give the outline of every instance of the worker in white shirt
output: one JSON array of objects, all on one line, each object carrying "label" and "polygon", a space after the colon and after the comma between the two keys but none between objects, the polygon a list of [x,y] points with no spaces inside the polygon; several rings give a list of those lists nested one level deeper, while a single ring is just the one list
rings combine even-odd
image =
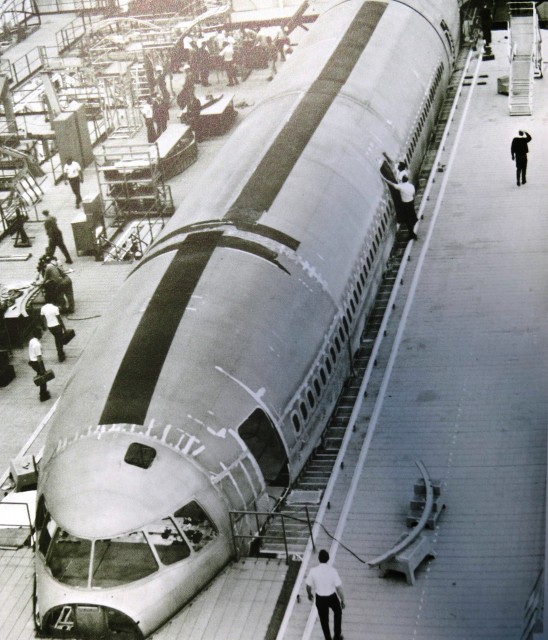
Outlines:
[{"label": "worker in white shirt", "polygon": [[80,189],[81,182],[83,182],[83,175],[81,167],[79,163],[71,157],[68,157],[63,169],[65,178],[65,185],[68,181],[76,198],[76,208],[79,208],[82,200]]},{"label": "worker in white shirt", "polygon": [[[33,336],[29,342],[28,350],[29,356],[29,365],[36,373],[38,376],[44,374],[46,370],[42,355],[42,348],[40,340],[42,336],[42,331],[40,327],[35,327],[32,333]],[[41,402],[45,401],[51,398],[51,396],[47,388],[47,382],[43,382],[39,387],[39,398]]]},{"label": "worker in white shirt", "polygon": [[[315,602],[323,632],[326,640],[344,640],[341,631],[342,611],[345,607],[344,596],[341,579],[335,568],[327,564],[329,560],[329,553],[323,549],[318,553],[319,565],[311,569],[306,580],[306,588],[309,600],[313,602],[315,594]],[[329,623],[329,608],[334,611],[334,636],[331,635]]]},{"label": "worker in white shirt", "polygon": [[409,180],[408,175],[402,175],[401,182],[396,183],[388,179],[381,175],[382,179],[393,188],[399,192],[401,202],[400,207],[396,206],[398,217],[398,222],[405,224],[409,232],[409,239],[417,240],[417,236],[414,231],[414,227],[418,220],[416,215],[414,203],[415,195],[415,187]]},{"label": "worker in white shirt", "polygon": [[146,128],[147,134],[147,143],[153,143],[157,138],[157,134],[155,125],[154,120],[154,115],[152,103],[152,99],[149,97],[141,106],[140,110],[144,120]]},{"label": "worker in white shirt", "polygon": [[235,84],[239,84],[236,73],[236,68],[234,62],[234,51],[233,44],[227,39],[224,44],[224,46],[220,53],[220,57],[224,60],[224,66],[227,76],[228,82],[228,86],[234,86]]},{"label": "worker in white shirt", "polygon": [[51,332],[54,337],[59,362],[63,362],[66,356],[64,352],[63,343],[64,324],[58,307],[52,303],[51,299],[48,295],[46,298],[46,304],[42,306],[40,313],[48,330]]}]

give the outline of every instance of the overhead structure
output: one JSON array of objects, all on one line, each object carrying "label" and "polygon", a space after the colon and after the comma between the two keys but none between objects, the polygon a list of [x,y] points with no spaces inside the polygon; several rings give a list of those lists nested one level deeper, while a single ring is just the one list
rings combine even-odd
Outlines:
[{"label": "overhead structure", "polygon": [[509,23],[510,68],[509,77],[509,115],[531,115],[533,107],[533,86],[535,77],[542,78],[542,43],[535,2],[508,2]]},{"label": "overhead structure", "polygon": [[0,51],[3,51],[10,46],[20,42],[40,26],[41,22],[40,13],[35,0],[4,0],[0,2]]}]

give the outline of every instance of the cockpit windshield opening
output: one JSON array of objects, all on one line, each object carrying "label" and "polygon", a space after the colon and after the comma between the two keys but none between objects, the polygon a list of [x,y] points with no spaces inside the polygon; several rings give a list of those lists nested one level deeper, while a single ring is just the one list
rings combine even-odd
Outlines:
[{"label": "cockpit windshield opening", "polygon": [[94,540],[76,537],[57,525],[47,510],[42,496],[39,503],[40,519],[40,530],[38,540],[38,551],[44,558],[53,577],[62,583],[78,587],[106,589],[140,580],[161,569],[184,560],[202,549],[218,536],[218,531],[206,513],[197,502],[191,501],[170,516],[159,520],[139,530],[111,538]]}]

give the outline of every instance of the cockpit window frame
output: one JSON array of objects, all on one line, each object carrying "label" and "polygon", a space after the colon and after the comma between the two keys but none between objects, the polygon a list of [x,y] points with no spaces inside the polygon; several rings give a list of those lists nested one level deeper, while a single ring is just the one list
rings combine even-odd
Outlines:
[{"label": "cockpit window frame", "polygon": [[[214,521],[211,517],[206,509],[205,510],[198,500],[194,499],[186,503],[181,507],[175,511],[172,518],[183,537],[188,543],[193,553],[200,553],[204,547],[208,546],[212,542],[219,536],[219,530]],[[178,517],[176,514],[194,503],[199,508],[204,515],[210,527],[213,532],[213,536],[200,546],[187,535],[186,530],[182,528],[179,522]]]}]

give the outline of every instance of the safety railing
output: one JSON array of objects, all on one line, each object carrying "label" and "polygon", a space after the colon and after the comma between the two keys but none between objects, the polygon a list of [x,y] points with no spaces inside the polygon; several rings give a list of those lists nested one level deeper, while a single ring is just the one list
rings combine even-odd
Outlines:
[{"label": "safety railing", "polygon": [[[232,511],[229,513],[230,517],[234,548],[238,551],[241,547],[239,541],[248,541],[250,548],[256,546],[258,550],[265,541],[270,541],[283,542],[284,553],[286,564],[290,563],[290,536],[286,525],[289,521],[307,525],[313,549],[315,549],[315,545],[312,528],[313,524],[309,512],[308,508],[305,504],[304,509],[306,515],[306,519],[300,518],[283,513],[273,512],[247,511]],[[254,533],[245,534],[236,532],[236,524],[244,517],[250,518],[255,520],[256,530]],[[281,521],[281,535],[269,533],[269,525],[277,519]]]},{"label": "safety railing", "polygon": [[59,55],[66,51],[81,38],[86,32],[86,30],[91,28],[92,20],[91,16],[89,14],[83,13],[80,17],[76,18],[65,27],[61,29],[55,34],[57,49],[57,54]]},{"label": "safety railing", "polygon": [[40,5],[40,13],[43,14],[53,13],[74,12],[116,12],[120,11],[120,5],[119,0],[50,0],[49,2],[41,0]]},{"label": "safety railing", "polygon": [[0,502],[0,549],[17,549],[27,545],[29,546],[34,543],[33,537],[34,529],[30,512],[29,505],[25,502]]}]

